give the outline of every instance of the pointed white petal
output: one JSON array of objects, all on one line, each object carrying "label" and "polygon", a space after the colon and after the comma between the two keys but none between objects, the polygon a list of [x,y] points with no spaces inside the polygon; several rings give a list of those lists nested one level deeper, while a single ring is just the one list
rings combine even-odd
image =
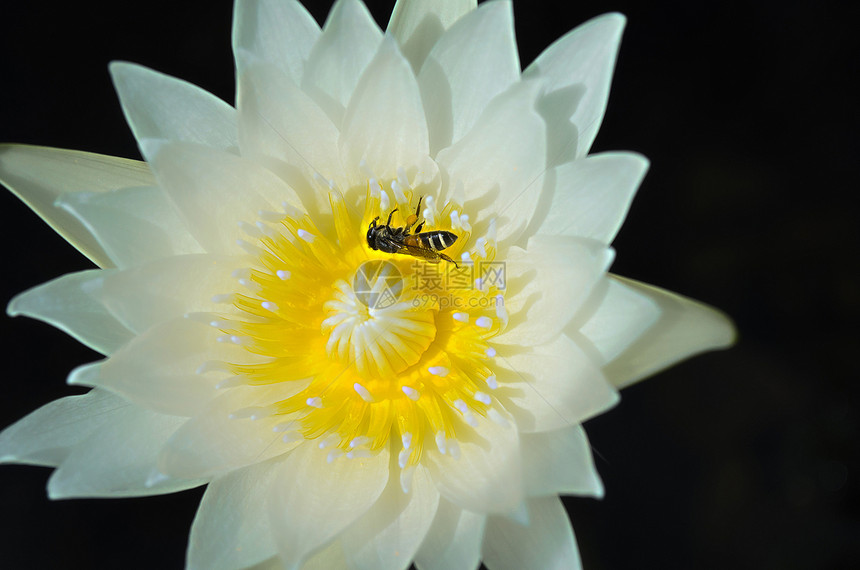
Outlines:
[{"label": "pointed white petal", "polygon": [[170,257],[153,261],[125,270],[114,272],[104,277],[101,288],[92,294],[121,322],[130,329],[139,334],[159,323],[193,312],[220,312],[224,307],[213,301],[213,296],[234,290],[237,285],[230,273],[240,266],[235,258],[205,254],[195,254]]},{"label": "pointed white petal", "polygon": [[598,132],[606,108],[611,80],[625,19],[622,14],[610,13],[593,19],[583,24],[556,41],[539,56],[523,73],[524,78],[541,77],[547,87],[540,104],[541,113],[550,125],[548,154],[551,166],[586,156]]},{"label": "pointed white petal", "polygon": [[180,254],[203,252],[202,248],[192,236],[163,191],[157,187],[137,187],[120,189],[101,193],[84,192],[65,194],[58,198],[56,204],[77,218],[90,232],[108,255],[115,266],[122,268],[129,267],[151,260]]},{"label": "pointed white petal", "polygon": [[[414,473],[409,494],[403,493],[398,476],[390,476],[386,488],[372,507],[340,535],[339,539],[345,552],[349,553],[351,564],[358,568],[373,568],[379,570],[398,570],[407,568],[431,526],[439,501],[439,494],[425,469],[419,466]],[[390,466],[391,473],[396,474],[399,470],[396,463],[396,457],[392,456],[393,462]]]},{"label": "pointed white petal", "polygon": [[415,77],[407,62],[400,53],[396,43],[390,36],[386,36],[377,53],[362,75],[347,108],[344,118],[341,139],[341,160],[347,172],[355,173],[353,183],[361,181],[359,166],[363,161],[377,178],[396,178],[398,166],[408,170],[421,164],[429,151],[427,126],[420,94]]},{"label": "pointed white petal", "polygon": [[63,276],[28,290],[16,296],[10,302],[6,312],[11,316],[25,315],[53,325],[87,346],[103,354],[112,354],[133,338],[133,333],[124,326],[102,305],[91,295],[101,287],[102,278],[114,270],[89,270]]},{"label": "pointed white petal", "polygon": [[459,140],[471,129],[491,99],[508,88],[519,79],[520,68],[514,32],[512,4],[508,1],[489,2],[462,18],[447,31],[434,46],[421,68],[418,78],[430,130],[430,147],[431,155]]},{"label": "pointed white petal", "polygon": [[481,416],[476,417],[478,426],[474,428],[463,426],[456,436],[460,447],[460,457],[456,459],[449,454],[443,455],[436,450],[425,450],[426,464],[435,483],[443,497],[458,506],[479,513],[506,513],[514,509],[522,501],[523,495],[521,476],[521,458],[517,433],[511,417],[500,411],[503,417],[509,421],[509,425],[503,426]]},{"label": "pointed white petal", "polygon": [[470,570],[478,567],[481,556],[481,547],[487,516],[460,509],[444,499],[440,499],[439,506],[429,532],[415,558],[415,564],[419,570],[440,570],[459,569]]},{"label": "pointed white petal", "polygon": [[511,318],[506,329],[496,340],[503,344],[531,346],[542,344],[557,336],[560,332],[584,305],[594,287],[600,282],[613,258],[612,251],[599,242],[565,236],[538,236],[530,238],[527,249],[512,248],[505,262],[506,286],[504,304]]},{"label": "pointed white petal", "polygon": [[[243,156],[255,157],[260,156],[279,162],[309,179],[320,176],[326,180],[333,180],[338,184],[344,183],[338,148],[338,130],[323,110],[303,91],[285,75],[273,66],[261,64],[247,65],[238,94],[238,104],[240,116],[240,142]],[[289,181],[289,176],[282,177]]]},{"label": "pointed white petal", "polygon": [[77,151],[22,145],[0,145],[0,181],[23,201],[65,239],[100,267],[113,267],[109,257],[93,236],[76,218],[53,204],[60,195],[71,192],[103,192],[120,188],[153,185],[154,179],[145,163],[136,161]]},{"label": "pointed white petal", "polygon": [[483,548],[484,562],[490,570],[520,570],[526,568],[549,570],[576,570],[581,568],[581,562],[570,522],[559,498],[553,497],[532,498],[527,501],[528,515],[528,525],[523,525],[509,518],[496,516],[488,517]]},{"label": "pointed white petal", "polygon": [[366,512],[375,503],[385,487],[389,477],[389,453],[386,447],[373,457],[348,459],[344,455],[330,464],[327,460],[327,450],[321,450],[313,443],[300,446],[286,458],[276,480],[269,504],[269,515],[274,535],[285,567],[291,569],[298,568],[313,553]]},{"label": "pointed white petal", "polygon": [[241,417],[231,418],[231,413],[253,406],[263,407],[277,401],[269,387],[244,387],[230,389],[211,402],[207,409],[184,424],[171,438],[162,450],[158,463],[160,472],[177,477],[190,478],[210,478],[252,464],[259,463],[288,452],[298,444],[282,442],[283,433],[275,432],[272,428],[283,419],[270,417],[255,419]]},{"label": "pointed white petal", "polygon": [[297,207],[299,201],[295,194],[282,180],[253,162],[228,153],[189,143],[168,143],[163,141],[150,140],[141,142],[159,182],[179,211],[197,241],[210,253],[242,254],[242,250],[235,241],[247,237],[240,228],[239,222],[254,223],[258,220],[260,211],[275,211],[283,200]]},{"label": "pointed white petal", "polygon": [[605,379],[597,363],[592,362],[567,335],[560,335],[548,343],[528,348],[497,345],[499,366],[496,371],[500,388],[493,393],[504,402],[506,407],[516,420],[518,429],[522,432],[538,432],[558,429],[580,423],[606,410],[616,404],[619,398],[618,393]]},{"label": "pointed white petal", "polygon": [[57,466],[67,457],[69,449],[82,441],[95,431],[105,425],[109,425],[118,417],[126,413],[133,406],[129,402],[105,390],[95,389],[86,394],[65,397],[46,404],[0,432],[0,462],[5,463],[10,462],[49,466]]},{"label": "pointed white petal", "polygon": [[[349,564],[340,542],[336,540],[328,546],[312,555],[306,563],[301,566],[301,570],[350,570],[356,567]],[[282,570],[283,566],[278,558],[279,563],[276,569]]]},{"label": "pointed white petal", "polygon": [[455,144],[439,152],[436,160],[447,174],[447,199],[451,198],[456,188],[462,188],[466,194],[465,209],[479,223],[473,224],[476,235],[482,235],[490,219],[497,218],[498,242],[519,236],[531,218],[541,193],[545,166],[545,124],[533,107],[541,87],[537,82],[522,82],[514,85],[491,101],[471,130]]},{"label": "pointed white petal", "polygon": [[320,34],[319,26],[298,0],[236,0],[234,8],[232,42],[238,72],[237,77],[241,78],[248,59],[257,59],[277,66],[295,82],[300,84],[305,63],[315,42]]},{"label": "pointed white petal", "polygon": [[365,6],[358,0],[340,0],[334,4],[326,22],[321,36],[314,46],[307,62],[302,84],[302,88],[313,97],[328,114],[335,125],[340,125],[347,105],[362,73],[377,51],[382,39],[382,33]]},{"label": "pointed white petal", "polygon": [[235,109],[208,92],[190,83],[155,71],[139,65],[125,62],[112,62],[109,69],[127,120],[137,140],[151,138],[191,142],[234,152],[238,146]]},{"label": "pointed white petal", "polygon": [[280,460],[276,459],[234,471],[209,483],[194,520],[190,533],[187,557],[188,569],[225,570],[247,567],[264,561],[276,555],[277,551],[269,526],[267,511],[267,504]]},{"label": "pointed white petal", "polygon": [[613,278],[606,278],[595,290],[588,302],[591,307],[583,310],[564,330],[581,347],[603,364],[613,360],[644,334],[660,317],[661,309],[650,297],[642,294]]},{"label": "pointed white petal", "polygon": [[397,39],[402,51],[416,72],[420,69],[426,56],[440,36],[459,19],[476,8],[477,0],[397,0],[389,22],[387,31]]},{"label": "pointed white petal", "polygon": [[86,439],[71,449],[68,456],[50,478],[48,484],[48,494],[53,499],[80,497],[127,497],[156,495],[174,492],[199,486],[206,481],[163,478],[154,483],[151,477],[155,468],[158,451],[174,431],[186,420],[175,416],[168,416],[133,406],[94,432]]},{"label": "pointed white petal", "polygon": [[557,430],[530,434],[521,434],[521,448],[523,452],[524,480],[527,496],[538,496],[567,494],[593,496],[599,498],[603,497],[603,486],[593,462],[591,449],[583,428],[578,424]]},{"label": "pointed white petal", "polygon": [[68,383],[104,387],[125,397],[136,404],[170,414],[191,416],[202,410],[215,395],[217,378],[196,372],[202,364],[212,360],[235,362],[232,358],[247,358],[245,350],[238,346],[217,342],[216,337],[221,333],[212,327],[194,320],[182,317],[160,324],[148,330],[123,347],[106,360],[78,368],[69,376]]},{"label": "pointed white petal", "polygon": [[586,157],[555,168],[555,186],[551,204],[539,231],[548,235],[568,235],[591,238],[607,244],[611,243],[623,223],[634,195],[648,168],[648,162],[645,157],[632,153],[604,153]]},{"label": "pointed white petal", "polygon": [[649,285],[625,278],[613,276],[617,280],[641,294],[650,298],[660,309],[661,313],[657,322],[626,350],[603,369],[606,376],[614,385],[621,388],[643,379],[681,360],[704,351],[726,348],[735,342],[736,332],[729,318],[718,310],[683,296]]}]

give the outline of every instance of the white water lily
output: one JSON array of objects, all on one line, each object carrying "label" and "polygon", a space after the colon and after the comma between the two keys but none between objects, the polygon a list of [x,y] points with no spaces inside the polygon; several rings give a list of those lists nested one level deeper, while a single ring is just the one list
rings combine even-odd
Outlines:
[{"label": "white water lily", "polygon": [[[596,18],[558,40],[521,74],[510,1],[398,0],[385,34],[358,0],[337,0],[323,28],[294,0],[236,0],[233,36],[238,78],[236,109],[188,83],[129,63],[115,63],[110,68],[123,108],[146,162],[48,148],[8,145],[0,148],[0,179],[99,268],[66,275],[15,297],[8,313],[43,319],[108,357],[72,371],[69,382],[92,390],[51,402],[0,433],[0,461],[56,466],[47,489],[52,498],[146,496],[209,484],[191,531],[187,563],[192,568],[239,568],[262,564],[288,568],[463,568],[573,568],[579,565],[575,539],[558,494],[603,495],[581,422],[613,406],[622,388],[694,353],[729,345],[734,335],[730,322],[717,311],[672,293],[609,274],[614,239],[648,162],[633,153],[587,154],[602,119],[624,18],[616,13]],[[453,234],[455,243],[389,253],[369,247],[368,227],[389,225]],[[430,259],[438,249],[452,260]]]}]

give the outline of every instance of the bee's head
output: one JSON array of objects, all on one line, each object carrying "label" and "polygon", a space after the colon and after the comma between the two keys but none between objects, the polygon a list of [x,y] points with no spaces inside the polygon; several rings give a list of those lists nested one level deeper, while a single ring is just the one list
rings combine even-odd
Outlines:
[{"label": "bee's head", "polygon": [[377,218],[370,223],[367,231],[366,238],[367,242],[371,249],[376,250],[377,248],[375,244],[375,235],[381,228],[376,225]]}]

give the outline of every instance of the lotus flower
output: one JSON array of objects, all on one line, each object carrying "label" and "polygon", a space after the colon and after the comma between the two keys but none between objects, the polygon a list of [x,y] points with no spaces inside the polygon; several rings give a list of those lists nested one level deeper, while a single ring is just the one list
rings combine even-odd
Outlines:
[{"label": "lotus flower", "polygon": [[263,563],[286,568],[476,568],[572,568],[580,565],[574,537],[559,494],[603,495],[581,423],[617,403],[619,389],[689,355],[730,344],[733,327],[719,312],[682,297],[607,273],[613,257],[611,244],[648,164],[632,152],[587,155],[602,118],[624,18],[616,13],[593,19],[558,40],[521,74],[510,1],[399,0],[384,34],[359,0],[337,0],[323,28],[294,0],[236,0],[233,38],[238,80],[235,109],[191,84],[133,64],[113,63],[110,72],[146,163],[67,150],[9,145],[0,150],[0,179],[99,268],[63,276],[13,298],[8,313],[46,320],[107,357],[74,370],[67,381],[92,390],[47,404],[0,433],[0,460],[56,467],[47,487],[52,498],[146,496],[208,485],[191,531],[187,563],[192,568],[241,568]]}]

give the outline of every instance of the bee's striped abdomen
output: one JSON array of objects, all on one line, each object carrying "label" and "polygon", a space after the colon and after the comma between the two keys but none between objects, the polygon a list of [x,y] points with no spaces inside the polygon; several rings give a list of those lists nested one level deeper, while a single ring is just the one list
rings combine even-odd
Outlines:
[{"label": "bee's striped abdomen", "polygon": [[417,235],[416,237],[420,238],[422,243],[427,247],[435,251],[439,251],[449,248],[457,239],[457,235],[451,232],[439,230],[441,231],[438,231],[425,232]]}]

